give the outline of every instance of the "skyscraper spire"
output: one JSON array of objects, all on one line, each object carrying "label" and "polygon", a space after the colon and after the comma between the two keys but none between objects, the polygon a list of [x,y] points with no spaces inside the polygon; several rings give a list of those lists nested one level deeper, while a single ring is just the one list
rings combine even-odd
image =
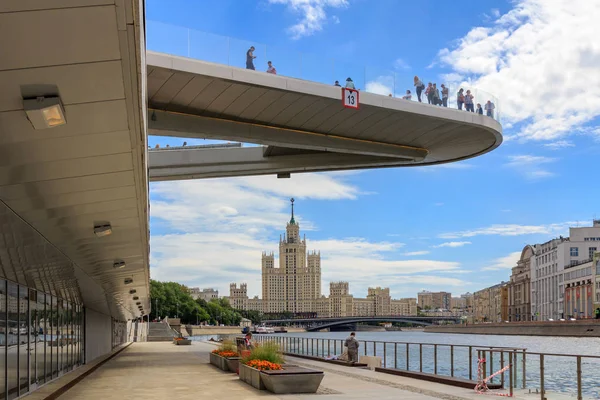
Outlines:
[{"label": "skyscraper spire", "polygon": [[290,199],[291,203],[291,217],[290,224],[295,224],[294,213],[294,198],[292,198]]}]

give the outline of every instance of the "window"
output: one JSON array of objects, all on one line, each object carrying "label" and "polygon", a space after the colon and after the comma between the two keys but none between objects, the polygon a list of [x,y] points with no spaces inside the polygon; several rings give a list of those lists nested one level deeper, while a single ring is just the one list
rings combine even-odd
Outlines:
[{"label": "window", "polygon": [[589,250],[589,259],[592,259],[593,258],[594,254],[597,250],[597,248],[595,247],[590,247]]},{"label": "window", "polygon": [[578,257],[578,247],[571,247],[570,250],[570,256],[573,257]]}]

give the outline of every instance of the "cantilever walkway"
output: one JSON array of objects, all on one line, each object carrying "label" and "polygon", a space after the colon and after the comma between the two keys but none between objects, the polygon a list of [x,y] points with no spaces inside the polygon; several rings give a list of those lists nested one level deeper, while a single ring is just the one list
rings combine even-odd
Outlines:
[{"label": "cantilever walkway", "polygon": [[81,399],[91,400],[102,399],[172,399],[250,400],[265,397],[273,399],[299,400],[328,397],[339,399],[370,399],[375,397],[379,400],[427,400],[440,399],[455,400],[480,398],[474,392],[464,389],[452,388],[442,385],[340,366],[291,358],[287,361],[291,363],[312,366],[325,370],[325,377],[317,395],[293,395],[277,396],[264,391],[258,391],[239,381],[237,375],[220,371],[208,363],[208,353],[215,347],[207,343],[194,342],[192,346],[175,346],[168,342],[151,342],[149,343],[134,343],[114,358],[99,368],[60,397],[60,400]]}]

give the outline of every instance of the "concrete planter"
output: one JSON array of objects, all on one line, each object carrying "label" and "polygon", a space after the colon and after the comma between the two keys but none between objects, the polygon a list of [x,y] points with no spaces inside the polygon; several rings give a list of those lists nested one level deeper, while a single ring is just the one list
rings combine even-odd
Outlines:
[{"label": "concrete planter", "polygon": [[210,363],[214,365],[218,368],[224,371],[229,371],[228,366],[226,361],[227,359],[218,355],[219,354],[210,353]]},{"label": "concrete planter", "polygon": [[265,387],[261,379],[261,374],[259,370],[247,366],[247,365],[240,363],[239,366],[239,378],[250,385],[259,390],[264,390]]},{"label": "concrete planter", "polygon": [[191,345],[191,340],[189,339],[182,339],[180,340],[173,340],[173,343],[176,345]]},{"label": "concrete planter", "polygon": [[225,358],[225,360],[228,370],[231,372],[237,373],[239,369],[240,361],[240,357],[232,357],[230,358]]},{"label": "concrete planter", "polygon": [[324,372],[300,367],[284,367],[284,371],[264,371],[260,372],[260,378],[266,390],[276,394],[289,394],[312,393],[316,393],[324,377]]}]

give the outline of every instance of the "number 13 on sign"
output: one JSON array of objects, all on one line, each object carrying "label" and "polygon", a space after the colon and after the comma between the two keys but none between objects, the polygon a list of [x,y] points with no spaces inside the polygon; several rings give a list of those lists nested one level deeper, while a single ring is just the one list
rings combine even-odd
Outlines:
[{"label": "number 13 on sign", "polygon": [[342,89],[342,102],[344,107],[349,108],[358,109],[359,107],[359,91],[353,89],[343,88]]}]

